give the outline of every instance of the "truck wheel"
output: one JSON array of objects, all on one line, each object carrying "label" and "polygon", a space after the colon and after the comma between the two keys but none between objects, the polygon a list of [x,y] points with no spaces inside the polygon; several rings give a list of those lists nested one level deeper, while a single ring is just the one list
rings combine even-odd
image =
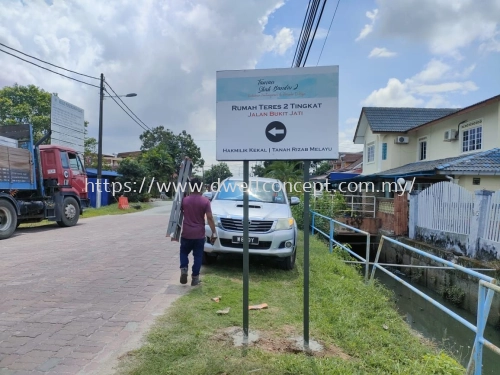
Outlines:
[{"label": "truck wheel", "polygon": [[287,270],[293,270],[295,264],[296,256],[296,249],[295,249],[292,255],[289,256],[283,259],[282,262],[281,267],[282,265],[282,269]]},{"label": "truck wheel", "polygon": [[79,219],[79,206],[75,198],[71,197],[65,197],[64,199],[62,213],[62,217],[61,221],[57,221],[57,224],[62,227],[68,227],[76,225]]},{"label": "truck wheel", "polygon": [[202,264],[205,265],[209,265],[215,263],[218,257],[218,255],[210,254],[206,252],[203,253]]},{"label": "truck wheel", "polygon": [[0,239],[7,239],[13,234],[16,229],[17,225],[17,214],[12,204],[4,200],[0,200]]}]

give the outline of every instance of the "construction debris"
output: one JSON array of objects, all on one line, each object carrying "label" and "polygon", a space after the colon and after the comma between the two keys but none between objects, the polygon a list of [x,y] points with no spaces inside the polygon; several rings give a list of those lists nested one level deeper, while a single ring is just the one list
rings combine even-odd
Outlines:
[{"label": "construction debris", "polygon": [[222,315],[228,314],[230,310],[229,306],[228,308],[222,310],[218,310],[217,313],[217,314]]},{"label": "construction debris", "polygon": [[261,303],[263,304],[249,306],[249,310],[256,310],[267,309],[268,307],[269,306],[265,303]]}]

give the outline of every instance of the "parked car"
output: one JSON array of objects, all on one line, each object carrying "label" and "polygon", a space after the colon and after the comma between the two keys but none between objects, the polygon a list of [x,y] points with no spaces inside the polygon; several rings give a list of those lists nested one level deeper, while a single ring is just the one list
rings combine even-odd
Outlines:
[{"label": "parked car", "polygon": [[[288,197],[283,183],[277,179],[261,178],[251,178],[249,182],[249,254],[279,258],[284,269],[290,270],[294,268],[296,256],[297,236],[297,226],[291,211],[291,205],[299,204],[300,200],[296,197]],[[222,182],[220,187],[212,199],[211,205],[217,232],[217,239],[212,246],[209,241],[211,234],[210,226],[206,225],[206,234],[207,240],[205,245],[204,264],[212,263],[220,253],[243,253],[243,204],[244,184],[241,179],[229,178]]]},{"label": "parked car", "polygon": [[204,191],[202,195],[207,198],[207,199],[212,200],[214,193],[213,191],[206,191],[205,193]]}]

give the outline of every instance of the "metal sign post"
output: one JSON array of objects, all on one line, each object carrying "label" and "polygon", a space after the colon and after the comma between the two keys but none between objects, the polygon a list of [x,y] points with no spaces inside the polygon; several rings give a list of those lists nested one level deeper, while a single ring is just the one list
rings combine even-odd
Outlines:
[{"label": "metal sign post", "polygon": [[304,212],[303,220],[304,242],[304,292],[303,290],[304,298],[303,324],[304,338],[304,350],[309,351],[309,267],[309,222],[310,212],[309,206],[310,194],[309,189],[306,189],[307,184],[309,184],[309,175],[310,161],[305,159],[304,164]]},{"label": "metal sign post", "polygon": [[243,323],[244,342],[245,346],[248,342],[249,310],[249,232],[249,162],[244,160],[243,169],[244,192],[243,207]]},{"label": "metal sign post", "polygon": [[[248,343],[249,337],[248,325],[249,313],[249,161],[304,160],[304,182],[309,183],[309,168],[311,160],[330,160],[338,158],[338,110],[339,66],[321,66],[281,69],[265,69],[218,71],[216,75],[216,160],[221,161],[244,161],[243,230],[243,323],[244,343]],[[304,230],[304,336],[305,350],[309,349],[309,194],[305,191]]]}]

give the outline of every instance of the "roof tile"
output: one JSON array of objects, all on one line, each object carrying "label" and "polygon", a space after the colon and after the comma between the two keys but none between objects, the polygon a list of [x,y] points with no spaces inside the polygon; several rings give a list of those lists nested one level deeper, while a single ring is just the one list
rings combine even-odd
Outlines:
[{"label": "roof tile", "polygon": [[363,110],[369,123],[370,127],[373,132],[405,132],[411,129],[426,123],[451,114],[460,110],[459,108],[420,108],[376,107],[364,107]]}]

